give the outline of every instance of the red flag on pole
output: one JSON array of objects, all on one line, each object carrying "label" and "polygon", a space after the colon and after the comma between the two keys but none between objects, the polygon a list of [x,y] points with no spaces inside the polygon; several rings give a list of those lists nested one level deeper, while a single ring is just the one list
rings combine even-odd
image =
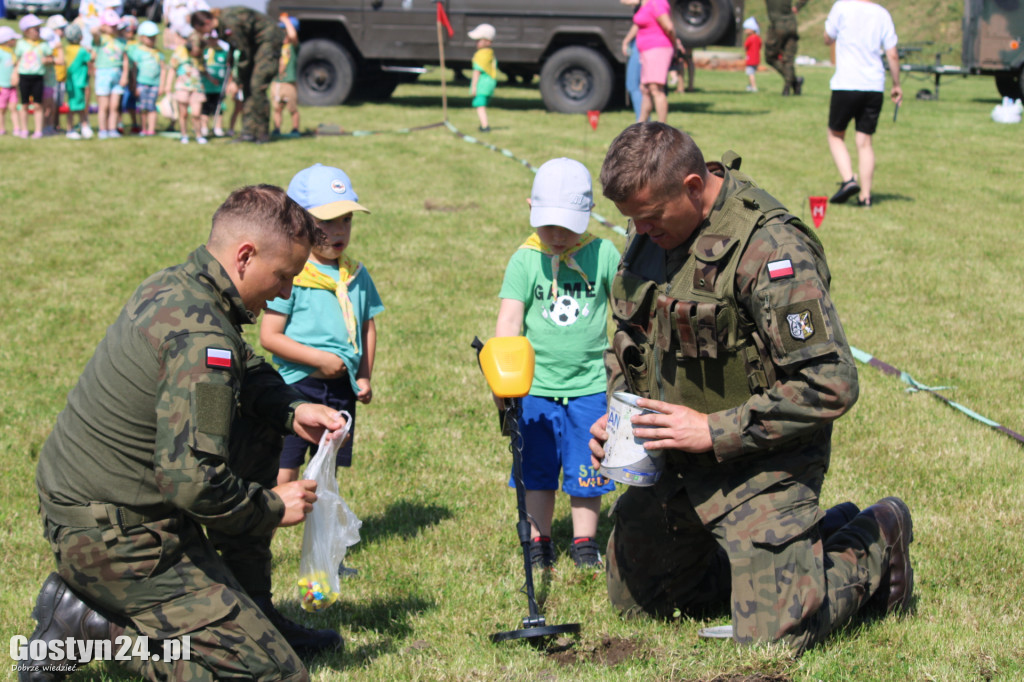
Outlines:
[{"label": "red flag on pole", "polygon": [[439,1],[436,1],[437,13],[437,20],[438,24],[444,27],[447,31],[449,38],[454,37],[454,31],[444,8],[443,2]]},{"label": "red flag on pole", "polygon": [[827,205],[827,197],[821,196],[812,196],[808,198],[810,202],[811,215],[815,228],[819,228],[824,219]]},{"label": "red flag on pole", "polygon": [[599,121],[600,111],[596,110],[587,110],[587,115],[589,123],[593,130],[597,129]]}]

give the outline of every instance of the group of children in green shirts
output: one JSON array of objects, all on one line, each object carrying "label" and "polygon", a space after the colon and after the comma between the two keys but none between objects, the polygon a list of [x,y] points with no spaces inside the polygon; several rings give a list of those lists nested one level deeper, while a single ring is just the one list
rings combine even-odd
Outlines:
[{"label": "group of children in green shirts", "polygon": [[[183,144],[189,142],[190,131],[199,144],[205,144],[211,131],[217,137],[231,134],[241,109],[241,93],[229,70],[229,61],[237,64],[237,54],[229,60],[230,45],[213,37],[194,39],[187,24],[177,30],[182,42],[167,55],[155,44],[161,29],[152,21],[139,22],[134,16],[120,16],[112,8],[101,12],[90,46],[83,46],[84,22],[69,23],[57,14],[45,23],[33,14],[22,17],[18,24],[23,36],[8,27],[0,27],[0,135],[6,134],[5,115],[10,114],[14,136],[29,138],[28,113],[33,114],[35,139],[56,133],[59,100],[66,104],[68,139],[108,139],[122,137],[122,113],[131,113],[131,131],[142,136],[155,136],[159,110],[176,119]],[[287,105],[292,116],[293,134],[297,134],[299,123],[295,87],[298,35],[292,22],[282,22],[287,24],[279,79],[287,89],[278,97],[275,93],[275,121],[280,128],[280,112]],[[227,101],[236,102],[227,133],[220,120]],[[96,96],[97,133],[90,126],[89,96]],[[167,107],[163,110],[158,100],[167,95]]]},{"label": "group of children in green shirts", "polygon": [[[601,499],[615,485],[592,467],[589,446],[591,425],[606,413],[604,354],[607,347],[607,306],[620,255],[612,243],[588,233],[593,193],[590,173],[581,162],[561,157],[545,163],[537,172],[530,198],[530,224],[536,231],[518,248],[507,265],[501,292],[495,336],[525,335],[535,349],[536,367],[530,393],[519,402],[519,431],[523,440],[523,480],[531,529],[531,561],[539,570],[553,570],[557,555],[550,534],[558,485],[570,496],[573,536],[567,550],[575,565],[588,569],[600,569],[603,561],[596,539]],[[341,169],[317,164],[294,175],[287,194],[316,218],[327,239],[313,248],[305,269],[294,281],[290,298],[269,301],[260,329],[260,343],[271,352],[283,378],[310,399],[350,413],[356,426],[356,403],[369,403],[372,397],[371,380],[377,343],[376,316],[385,309],[367,267],[350,254],[353,215],[368,210],[359,202],[349,177]],[[287,439],[281,458],[279,484],[298,479],[299,469],[314,446],[293,435]],[[337,466],[352,465],[352,439],[339,452]],[[338,570],[348,575],[354,570],[343,566]]]}]

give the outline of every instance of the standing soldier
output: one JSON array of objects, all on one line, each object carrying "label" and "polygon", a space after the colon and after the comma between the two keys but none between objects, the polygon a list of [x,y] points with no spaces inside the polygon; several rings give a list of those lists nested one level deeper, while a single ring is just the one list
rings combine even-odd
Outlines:
[{"label": "standing soldier", "polygon": [[[607,549],[607,579],[610,601],[626,615],[695,613],[730,602],[736,642],[782,641],[798,652],[818,642],[873,599],[888,611],[909,606],[913,581],[908,551],[912,535],[910,512],[900,499],[887,497],[834,529],[824,529],[818,501],[829,459],[832,422],[851,408],[858,396],[856,368],[829,291],[830,276],[821,245],[810,229],[739,171],[739,158],[732,153],[709,165],[691,138],[666,124],[648,123],[631,125],[611,144],[602,169],[603,192],[633,222],[611,294],[616,326],[609,363],[608,391],[628,390],[642,397],[638,405],[657,412],[633,417],[634,434],[663,453],[664,471],[652,487],[628,487],[614,507],[615,524]],[[591,452],[601,460],[608,416],[592,425]]]},{"label": "standing soldier", "polygon": [[[71,638],[98,640],[146,636],[151,643],[190,636],[189,660],[172,661],[135,657],[128,665],[149,679],[309,679],[297,654],[336,648],[343,643],[336,631],[307,629],[284,618],[271,604],[271,539],[275,528],[301,523],[316,499],[314,481],[299,481],[276,486],[281,437],[289,431],[316,441],[325,429],[336,430],[345,424],[336,411],[311,403],[285,385],[279,374],[242,340],[242,325],[252,323],[269,299],[290,294],[293,276],[302,270],[317,232],[314,219],[278,188],[262,184],[234,191],[215,213],[208,243],[192,252],[183,264],[156,273],[140,285],[95,351],[40,453],[36,479],[45,534],[56,557],[57,570],[43,584],[32,615],[39,624],[30,639],[48,643]],[[23,680],[57,679],[41,669],[23,673]],[[27,662],[44,667],[48,660]]]},{"label": "standing soldier", "polygon": [[192,13],[190,23],[197,32],[199,41],[216,30],[219,38],[229,43],[233,51],[238,50],[238,78],[244,96],[242,130],[239,141],[263,143],[269,141],[271,113],[268,92],[271,83],[278,74],[285,32],[267,15],[242,6],[235,6],[213,11],[202,10]]},{"label": "standing soldier", "polygon": [[782,96],[801,95],[804,79],[796,77],[794,68],[799,39],[796,14],[809,0],[766,0],[769,22],[769,26],[764,47],[766,62],[781,74],[785,83]]}]

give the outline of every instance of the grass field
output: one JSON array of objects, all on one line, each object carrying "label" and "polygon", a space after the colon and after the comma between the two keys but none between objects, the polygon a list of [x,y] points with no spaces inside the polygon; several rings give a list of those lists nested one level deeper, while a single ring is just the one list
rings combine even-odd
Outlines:
[{"label": "grass field", "polygon": [[[277,598],[286,613],[307,623],[338,628],[348,641],[345,653],[310,662],[317,680],[708,680],[748,674],[774,680],[1011,680],[1024,678],[1024,593],[1022,547],[1024,451],[1018,443],[890,377],[861,366],[861,400],[836,426],[832,466],[821,503],[854,500],[863,507],[890,493],[904,497],[914,514],[917,587],[913,612],[906,617],[856,622],[798,660],[775,648],[698,641],[699,621],[621,621],[608,605],[602,578],[574,571],[564,549],[571,534],[566,501],[559,497],[554,534],[562,552],[556,579],[543,589],[548,623],[581,622],[578,646],[554,655],[517,644],[492,645],[488,634],[517,628],[526,612],[512,492],[505,487],[510,459],[469,343],[492,334],[504,263],[530,231],[525,201],[533,177],[522,165],[438,128],[409,134],[308,138],[256,147],[215,142],[205,148],[165,139],[80,142],[0,138],[0,268],[4,283],[0,314],[0,528],[0,641],[33,630],[29,610],[53,561],[37,523],[33,478],[36,458],[70,389],[105,329],[138,283],[151,272],[182,260],[207,235],[211,214],[231,189],[258,181],[285,185],[295,171],[317,161],[344,167],[372,215],[356,218],[352,251],[369,266],[384,299],[372,405],[362,408],[354,467],[341,473],[342,493],[365,524],[348,560],[362,575],[344,583],[341,603],[311,618],[294,601],[302,528],[286,529],[275,539]],[[996,91],[990,79],[944,80],[941,101],[914,101],[915,80],[896,124],[887,104],[876,140],[878,163],[874,209],[831,205],[819,233],[828,252],[836,302],[851,343],[912,375],[989,418],[1022,432],[1024,281],[1019,257],[1021,128],[990,122]],[[748,96],[741,73],[699,72],[696,93],[672,97],[670,122],[690,132],[711,159],[732,148],[744,157],[743,169],[809,222],[808,196],[830,194],[838,181],[825,140],[829,71],[805,69],[805,96],[782,99],[777,76],[762,73],[763,93]],[[502,87],[497,93],[488,140],[535,164],[563,154],[584,161],[596,177],[609,142],[632,118],[627,111],[606,112],[594,132],[583,117],[545,113],[535,89]],[[350,130],[393,130],[441,121],[437,77],[400,87],[389,103],[302,110],[304,126],[333,122]],[[451,89],[453,125],[469,133],[477,127],[464,89]],[[74,679],[130,679],[113,667],[92,666]],[[596,211],[623,225],[613,205],[598,196]],[[622,237],[594,223],[593,232],[622,246]]]}]

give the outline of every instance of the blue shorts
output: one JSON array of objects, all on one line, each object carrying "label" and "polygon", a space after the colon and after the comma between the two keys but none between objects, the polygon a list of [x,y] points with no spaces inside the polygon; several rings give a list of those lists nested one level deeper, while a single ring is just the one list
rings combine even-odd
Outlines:
[{"label": "blue shorts", "polygon": [[130,87],[123,89],[121,101],[121,112],[135,112],[137,103],[135,94]]},{"label": "blue shorts", "polygon": [[120,80],[122,71],[121,68],[99,68],[95,70],[94,88],[96,96],[104,96],[117,95],[119,98],[124,89],[120,86]]},{"label": "blue shorts", "polygon": [[138,111],[148,112],[157,110],[156,104],[159,88],[158,86],[137,85],[137,107]]},{"label": "blue shorts", "polygon": [[[351,467],[352,455],[356,424],[356,397],[347,374],[339,378],[328,380],[308,377],[290,385],[313,402],[326,405],[337,410],[345,410],[352,415],[352,424],[349,441],[338,450],[336,462],[337,466]],[[305,461],[307,453],[315,454],[317,446],[296,435],[288,435],[285,440],[280,459],[280,468],[300,468]]]},{"label": "blue shorts", "polygon": [[[591,425],[608,411],[604,392],[565,400],[527,395],[522,399],[519,426],[523,439],[523,451],[522,455],[524,487],[528,490],[557,490],[560,471],[562,474],[562,490],[571,496],[586,498],[598,497],[616,490],[613,482],[597,473],[591,466],[589,443]],[[509,487],[514,487],[514,480],[510,477]]]}]

